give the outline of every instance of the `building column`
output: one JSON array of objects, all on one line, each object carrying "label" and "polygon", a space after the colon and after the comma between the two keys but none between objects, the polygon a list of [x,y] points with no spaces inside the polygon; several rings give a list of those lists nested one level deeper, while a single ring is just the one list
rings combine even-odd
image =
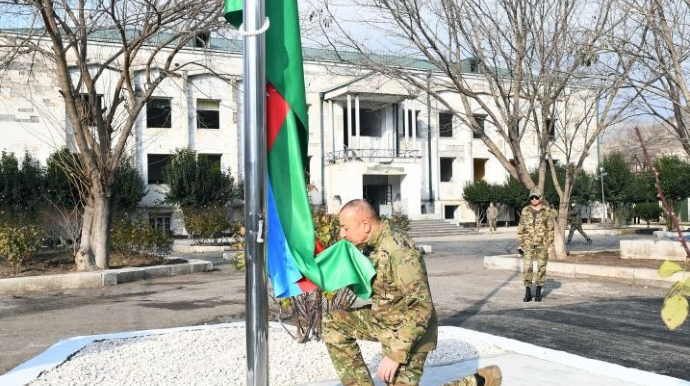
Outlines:
[{"label": "building column", "polygon": [[[347,129],[348,147],[352,148],[352,134],[351,136],[352,130],[352,115],[351,117],[352,103],[351,96],[349,93],[347,96],[347,109],[346,113],[347,119]],[[346,158],[350,154],[345,154]]]},{"label": "building column", "polygon": [[192,89],[189,85],[189,80],[188,73],[185,71],[182,76],[182,89],[184,96],[183,111],[186,111],[188,134],[187,143],[188,149],[196,150],[195,142],[196,128],[197,121],[196,120],[196,115],[194,99]]},{"label": "building column", "polygon": [[329,99],[328,103],[329,115],[330,126],[332,135],[331,139],[332,141],[332,149],[333,155],[335,158],[336,147],[335,143],[336,141],[334,116],[333,114],[334,110],[333,105],[333,101]]},{"label": "building column", "polygon": [[406,150],[409,146],[409,124],[408,103],[408,99],[403,100],[403,119],[404,135],[406,147]]},{"label": "building column", "polygon": [[361,149],[361,142],[360,121],[360,112],[359,95],[355,95],[355,125],[357,144],[357,149]]},{"label": "building column", "polygon": [[413,98],[412,103],[412,111],[411,115],[412,123],[412,148],[417,151],[417,135],[416,137],[417,125],[416,113],[417,105],[417,100]]}]

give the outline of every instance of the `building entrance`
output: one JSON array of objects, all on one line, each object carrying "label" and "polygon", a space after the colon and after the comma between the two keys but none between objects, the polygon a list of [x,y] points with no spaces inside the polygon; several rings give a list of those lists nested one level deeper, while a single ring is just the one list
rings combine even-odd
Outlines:
[{"label": "building entrance", "polygon": [[383,215],[390,216],[392,212],[393,199],[392,194],[392,185],[364,185],[363,190],[363,198],[373,206],[378,215]]}]

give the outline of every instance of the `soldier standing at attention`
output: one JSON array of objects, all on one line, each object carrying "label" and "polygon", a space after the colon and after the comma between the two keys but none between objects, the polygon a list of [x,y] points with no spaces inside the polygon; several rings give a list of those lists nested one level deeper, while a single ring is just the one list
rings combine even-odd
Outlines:
[{"label": "soldier standing at attention", "polygon": [[[371,205],[364,200],[358,198],[344,205],[340,213],[340,237],[348,240],[362,249],[372,262],[376,270],[372,285],[371,303],[359,308],[333,311],[323,319],[324,341],[336,371],[344,386],[373,386],[374,382],[362,357],[357,338],[381,342],[383,356],[375,374],[388,385],[418,386],[428,353],[436,348],[437,338],[437,319],[431,296],[424,262],[415,244],[407,235],[390,228],[387,221],[380,221]],[[458,386],[499,386],[501,382],[501,371],[496,365],[480,369],[478,373],[451,384]]]},{"label": "soldier standing at attention", "polygon": [[534,300],[538,302],[542,300],[541,295],[541,291],[545,281],[546,269],[548,258],[548,249],[554,240],[554,221],[550,209],[541,203],[542,195],[540,189],[532,189],[530,192],[530,204],[522,210],[517,232],[518,234],[518,251],[523,257],[524,284],[526,288],[525,296],[523,301],[528,302],[532,300],[531,290],[533,275],[533,260],[537,260],[538,264],[538,271],[536,277],[536,291]]},{"label": "soldier standing at attention", "polygon": [[583,230],[582,227],[581,208],[575,203],[571,203],[571,207],[569,213],[569,217],[570,227],[569,234],[567,239],[567,243],[570,244],[575,231],[578,230],[581,235],[586,239],[586,244],[590,244],[593,242]]},{"label": "soldier standing at attention", "polygon": [[496,231],[497,225],[498,209],[494,206],[493,202],[491,202],[488,209],[487,210],[487,217],[489,224],[489,231],[492,232]]}]

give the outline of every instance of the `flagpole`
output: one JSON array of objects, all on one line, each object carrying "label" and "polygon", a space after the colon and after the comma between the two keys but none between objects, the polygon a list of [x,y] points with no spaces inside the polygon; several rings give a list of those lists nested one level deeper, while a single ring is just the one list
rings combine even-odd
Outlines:
[{"label": "flagpole", "polygon": [[245,169],[246,173],[245,190],[245,216],[247,232],[245,238],[246,276],[246,337],[247,359],[247,386],[268,386],[268,323],[267,282],[265,274],[265,245],[263,241],[266,227],[265,211],[266,205],[266,173],[265,169],[266,151],[266,102],[265,59],[265,35],[261,31],[265,25],[265,13],[264,0],[245,0],[243,9],[244,39],[244,75]]}]

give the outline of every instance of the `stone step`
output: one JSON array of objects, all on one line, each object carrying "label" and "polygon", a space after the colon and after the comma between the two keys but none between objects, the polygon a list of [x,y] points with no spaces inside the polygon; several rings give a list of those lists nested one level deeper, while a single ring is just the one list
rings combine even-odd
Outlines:
[{"label": "stone step", "polygon": [[415,220],[410,222],[411,230],[408,232],[411,237],[438,236],[457,235],[473,232],[475,230],[456,225],[449,221],[438,219],[440,220]]}]

